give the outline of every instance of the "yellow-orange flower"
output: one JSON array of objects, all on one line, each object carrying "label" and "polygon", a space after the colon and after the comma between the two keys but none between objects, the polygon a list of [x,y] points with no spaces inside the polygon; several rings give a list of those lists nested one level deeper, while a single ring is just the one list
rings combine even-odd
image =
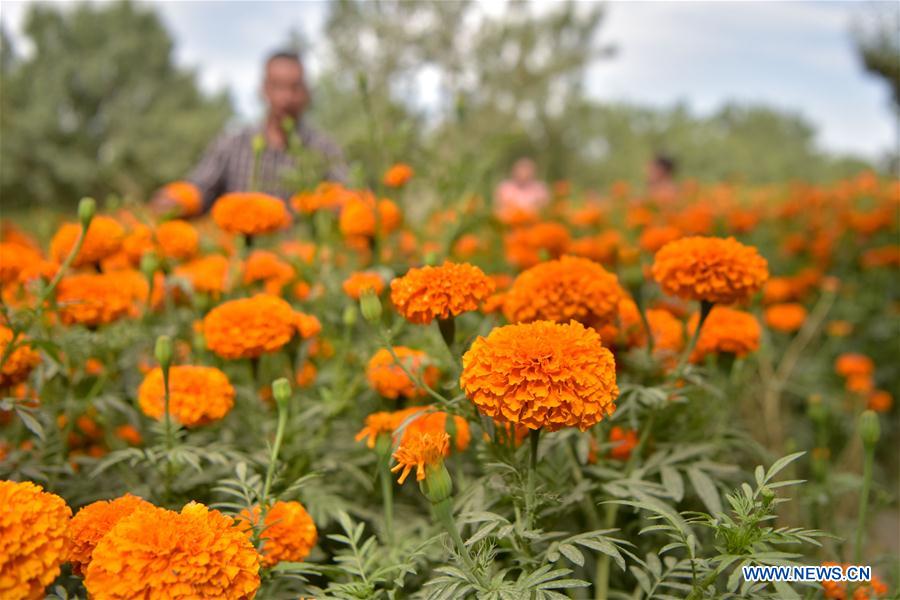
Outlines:
[{"label": "yellow-orange flower", "polygon": [[348,202],[342,207],[339,219],[339,229],[345,237],[372,237],[375,233],[377,219],[378,231],[382,236],[397,229],[402,221],[402,216],[398,206],[386,198],[376,202],[370,195],[361,195]]},{"label": "yellow-orange flower", "polygon": [[244,263],[243,282],[248,285],[257,282],[264,282],[267,293],[278,296],[284,286],[293,279],[295,274],[294,269],[290,264],[280,258],[273,252],[262,250],[253,251]]},{"label": "yellow-orange flower", "polygon": [[343,282],[342,287],[345,293],[353,299],[358,300],[364,291],[371,289],[376,295],[380,295],[384,289],[385,284],[381,276],[374,272],[369,271],[365,272],[357,272],[353,273]]},{"label": "yellow-orange flower", "polygon": [[400,444],[392,456],[397,463],[391,470],[393,472],[402,471],[398,480],[400,484],[404,483],[410,472],[415,468],[417,481],[425,480],[426,468],[440,464],[449,452],[449,436],[446,432],[414,431],[409,435],[403,437]]},{"label": "yellow-orange flower", "polygon": [[[654,343],[654,354],[662,358],[672,358],[683,349],[684,342],[684,324],[667,309],[645,309],[646,316]],[[620,303],[619,310],[620,322],[630,345],[644,348],[647,344],[646,330],[642,321],[636,305],[631,299],[625,299]]]},{"label": "yellow-orange flower", "polygon": [[184,260],[190,258],[197,254],[199,243],[199,234],[195,227],[186,221],[178,220],[171,220],[159,225],[156,230],[156,239],[162,256],[178,260]]},{"label": "yellow-orange flower", "polygon": [[641,248],[647,252],[654,254],[667,244],[680,238],[683,234],[676,226],[651,226],[646,228],[641,234],[638,242]]},{"label": "yellow-orange flower", "polygon": [[72,565],[74,573],[79,575],[83,574],[91,561],[93,551],[99,541],[123,518],[128,516],[141,507],[153,507],[150,503],[139,497],[130,494],[126,494],[118,498],[108,501],[96,501],[79,510],[77,514],[71,520],[68,531],[70,546],[68,560]]},{"label": "yellow-orange flower", "polygon": [[[212,367],[196,366],[172,366],[169,372],[169,411],[171,416],[186,427],[194,427],[222,419],[234,406],[235,391],[224,372]],[[155,368],[146,375],[138,391],[138,401],[143,414],[160,420],[164,414],[165,398],[162,372],[160,368]]]},{"label": "yellow-orange flower", "polygon": [[[33,369],[40,363],[40,355],[30,346],[26,344],[20,344],[22,337],[17,339],[17,347],[8,355],[0,373],[0,389],[15,385],[25,380]],[[13,338],[13,331],[0,324],[0,356],[5,355],[7,349]]]},{"label": "yellow-orange flower", "polygon": [[229,269],[229,263],[227,258],[221,255],[216,254],[198,258],[178,266],[174,271],[175,276],[187,280],[191,285],[194,291],[211,294],[223,293],[227,288]]},{"label": "yellow-orange flower", "polygon": [[[759,322],[751,313],[723,306],[715,306],[704,322],[696,345],[691,355],[690,360],[695,363],[702,362],[708,354],[726,353],[741,357],[757,350],[760,344],[761,330]],[[700,316],[695,312],[688,321],[687,329],[689,336],[693,336]]]},{"label": "yellow-orange flower", "polygon": [[233,192],[225,195],[217,199],[212,208],[212,217],[216,224],[223,230],[227,232],[248,235],[255,235],[269,233],[286,227],[291,223],[291,218],[283,201],[276,197],[261,193],[249,192]]},{"label": "yellow-orange flower", "polygon": [[539,321],[496,328],[486,337],[479,337],[464,356],[460,385],[482,413],[502,421],[522,424],[531,429],[544,428],[551,431],[574,426],[584,431],[614,411],[618,388],[616,384],[615,363],[611,352],[602,345],[599,334],[575,321],[566,324]]},{"label": "yellow-orange flower", "polygon": [[44,589],[55,580],[60,571],[60,564],[65,560],[68,550],[67,529],[72,512],[61,497],[42,491],[41,487],[30,482],[0,481],[0,598],[35,600],[44,597]]},{"label": "yellow-orange flower", "polygon": [[322,326],[318,318],[312,315],[297,311],[295,314],[295,324],[297,331],[302,338],[306,339],[317,335],[321,332]]},{"label": "yellow-orange flower", "polygon": [[390,167],[385,173],[383,179],[384,185],[396,188],[401,187],[407,183],[412,178],[414,174],[412,167],[404,163],[397,163]]},{"label": "yellow-orange flower", "polygon": [[[380,349],[370,359],[366,369],[366,376],[370,386],[382,396],[393,399],[403,396],[407,398],[415,398],[425,395],[425,389],[418,387],[406,374],[401,366],[395,362],[394,358],[387,349]],[[429,358],[424,352],[396,345],[393,349],[404,367],[431,388],[436,384],[439,376],[439,371],[436,366],[428,364]]]},{"label": "yellow-orange flower", "polygon": [[861,354],[855,353],[845,353],[838,356],[835,362],[834,368],[836,373],[844,377],[863,376],[871,376],[874,372],[874,363],[871,358]]},{"label": "yellow-orange flower", "polygon": [[571,238],[568,230],[561,224],[550,222],[544,222],[513,230],[504,237],[505,252],[507,261],[518,267],[525,268],[533,266],[543,259],[560,257],[567,249]]},{"label": "yellow-orange flower", "polygon": [[766,308],[764,312],[764,319],[767,326],[775,330],[788,333],[799,330],[805,321],[807,316],[807,310],[802,304],[796,303],[782,303],[772,305]]},{"label": "yellow-orange flower", "polygon": [[611,458],[618,460],[628,460],[633,449],[637,446],[638,442],[637,431],[629,429],[624,429],[618,426],[613,426],[610,431],[609,440],[612,445],[610,452]]},{"label": "yellow-orange flower", "polygon": [[199,189],[196,185],[186,181],[176,181],[166,185],[162,189],[163,193],[179,205],[179,212],[180,216],[185,217],[193,216],[202,212],[202,196]]},{"label": "yellow-orange flower", "polygon": [[[442,411],[430,411],[424,410],[422,414],[411,421],[403,431],[403,437],[419,432],[437,434],[442,432],[450,434],[453,442],[453,447],[460,452],[466,449],[471,439],[471,435],[468,423],[465,419],[459,416],[453,416],[448,429],[448,419],[452,416],[447,413]],[[403,422],[398,422],[395,428],[400,426]]]},{"label": "yellow-orange flower", "polygon": [[760,256],[755,248],[741,244],[732,238],[686,237],[669,243],[656,253],[652,270],[652,275],[666,293],[686,299],[728,304],[744,300],[761,288],[768,277],[767,261]]},{"label": "yellow-orange flower", "polygon": [[[825,599],[844,600],[869,600],[873,598],[879,598],[886,597],[888,592],[888,588],[873,572],[871,581],[867,582],[860,582],[856,587],[851,598],[848,594],[847,583],[843,581],[822,580],[822,586]],[[832,562],[825,562],[822,566],[841,566],[845,572],[848,565],[842,565]]]},{"label": "yellow-orange flower", "polygon": [[614,320],[617,314],[619,302],[623,299],[624,293],[618,282],[618,278],[593,261],[581,257],[565,256],[560,259],[541,263],[520,274],[505,295],[503,311],[507,319],[512,322],[527,322],[544,320],[564,323],[574,319],[588,326],[599,327]]},{"label": "yellow-orange flower", "polygon": [[203,322],[203,331],[208,349],[225,359],[253,358],[279,350],[291,340],[299,325],[296,311],[283,299],[270,295],[260,294],[250,298],[228,301],[216,307],[207,314]]},{"label": "yellow-orange flower", "polygon": [[440,266],[429,266],[411,269],[402,277],[396,279],[391,282],[391,299],[400,314],[410,322],[418,324],[427,324],[436,319],[447,319],[468,311],[477,310],[478,306],[493,292],[494,284],[480,268],[467,263],[456,263],[446,262]]},{"label": "yellow-orange flower", "polygon": [[11,283],[17,281],[20,273],[24,270],[29,270],[40,264],[43,260],[40,254],[36,251],[26,246],[16,243],[0,242],[0,283],[5,284]]},{"label": "yellow-orange flower", "polygon": [[[123,227],[112,218],[104,216],[95,216],[91,222],[81,249],[71,264],[75,268],[97,263],[118,251],[121,246],[125,233]],[[51,241],[50,248],[50,255],[57,262],[62,263],[73,249],[81,230],[81,225],[76,223],[67,223],[61,226]]]},{"label": "yellow-orange flower", "polygon": [[[287,502],[279,501],[273,504],[267,512],[264,520],[265,526],[259,537],[263,540],[262,553],[263,564],[272,566],[282,561],[301,562],[307,557],[317,541],[317,529],[311,517],[301,503],[294,501]],[[260,513],[260,506],[253,506],[253,513],[245,509],[238,518],[246,524],[258,525]]]},{"label": "yellow-orange flower", "polygon": [[373,413],[367,416],[364,423],[364,427],[359,431],[355,437],[356,442],[367,438],[367,447],[374,448],[378,436],[382,434],[391,434],[414,415],[425,410],[428,407],[422,406],[415,406],[397,411],[390,412],[384,411]]},{"label": "yellow-orange flower", "polygon": [[122,600],[136,598],[218,598],[224,600],[240,600],[253,598],[259,586],[259,557],[247,533],[236,528],[235,520],[203,505],[191,502],[179,513],[156,507],[140,508],[118,522],[96,546],[84,582],[90,597],[100,600]]},{"label": "yellow-orange flower", "polygon": [[142,274],[134,271],[116,271],[103,274],[82,274],[63,277],[56,288],[56,299],[61,320],[65,324],[82,324],[88,326],[96,326],[109,323],[127,317],[135,317],[139,315],[139,303],[146,302],[150,288]]}]

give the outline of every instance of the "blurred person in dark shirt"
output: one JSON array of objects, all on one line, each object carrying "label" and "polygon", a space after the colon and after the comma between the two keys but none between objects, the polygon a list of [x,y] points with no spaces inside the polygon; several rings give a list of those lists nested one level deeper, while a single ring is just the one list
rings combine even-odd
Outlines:
[{"label": "blurred person in dark shirt", "polygon": [[670,156],[663,154],[657,154],[653,158],[647,165],[646,170],[646,184],[647,196],[652,199],[663,202],[672,202],[677,198],[678,192],[678,187],[675,177],[677,169],[677,165],[674,159]]}]

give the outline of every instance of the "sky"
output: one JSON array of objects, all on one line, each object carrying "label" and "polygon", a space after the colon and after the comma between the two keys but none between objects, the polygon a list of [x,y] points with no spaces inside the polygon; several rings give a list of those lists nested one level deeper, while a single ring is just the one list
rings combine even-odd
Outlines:
[{"label": "sky", "polygon": [[[823,150],[875,158],[897,145],[897,122],[891,111],[887,84],[864,72],[855,53],[850,32],[851,22],[869,8],[862,2],[702,2],[696,1],[640,2],[608,1],[606,18],[598,33],[600,43],[611,43],[618,49],[613,59],[599,61],[588,70],[586,85],[589,95],[605,101],[625,101],[662,107],[681,102],[702,115],[728,102],[760,102],[803,115],[818,128],[817,143]],[[257,118],[263,110],[258,93],[262,57],[285,42],[289,30],[300,30],[313,44],[305,59],[313,76],[322,66],[317,44],[329,6],[321,0],[268,1],[180,0],[143,3],[156,9],[176,40],[176,61],[197,71],[202,86],[209,91],[228,89],[242,118]],[[20,32],[28,1],[1,0],[0,22],[24,50]],[[484,0],[482,6],[490,14],[502,13],[498,0]]]}]

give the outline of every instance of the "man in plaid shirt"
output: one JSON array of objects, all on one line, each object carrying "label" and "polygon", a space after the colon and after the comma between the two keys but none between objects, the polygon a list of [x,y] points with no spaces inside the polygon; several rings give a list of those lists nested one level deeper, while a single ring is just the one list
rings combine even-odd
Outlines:
[{"label": "man in plaid shirt", "polygon": [[[265,65],[263,93],[269,108],[263,124],[246,127],[236,132],[223,134],[211,144],[199,163],[186,179],[198,187],[202,194],[204,211],[209,210],[217,198],[225,193],[237,191],[261,191],[287,200],[295,191],[285,179],[298,171],[300,159],[318,171],[316,176],[326,180],[346,182],[347,168],[340,149],[330,138],[306,125],[301,118],[309,102],[309,93],[305,82],[303,65],[296,54],[279,52],[270,56]],[[154,208],[165,211],[175,206],[174,200],[159,192],[153,200]],[[264,147],[260,153],[254,182],[254,138],[265,140]],[[296,123],[294,133],[284,127],[285,122]]]}]

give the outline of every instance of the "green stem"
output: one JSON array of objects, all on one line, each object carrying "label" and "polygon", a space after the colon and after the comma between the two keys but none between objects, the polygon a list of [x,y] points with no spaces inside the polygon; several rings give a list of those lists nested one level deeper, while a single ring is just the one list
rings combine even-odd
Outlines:
[{"label": "green stem", "polygon": [[264,523],[265,512],[267,511],[267,504],[277,462],[282,443],[287,420],[287,409],[280,403],[276,402],[278,409],[278,420],[275,440],[271,450],[261,501],[262,522]]},{"label": "green stem", "polygon": [[530,459],[527,473],[526,494],[526,530],[532,530],[535,508],[535,474],[537,467],[537,462],[539,442],[541,430],[537,429],[530,432]]},{"label": "green stem", "polygon": [[393,539],[393,483],[390,470],[390,444],[385,453],[379,457],[379,477],[381,482],[383,506],[385,523],[385,537],[388,544],[391,544]]},{"label": "green stem", "polygon": [[714,304],[704,300],[701,303],[698,323],[689,343],[685,349],[676,368],[672,373],[671,378],[676,381],[682,374],[699,339],[701,330],[714,305]]},{"label": "green stem", "polygon": [[871,486],[875,450],[875,446],[866,446],[863,471],[863,485],[860,496],[859,510],[856,533],[854,556],[854,563],[859,565],[862,554],[862,549],[865,538],[865,533],[867,510],[868,503]]},{"label": "green stem", "polygon": [[451,498],[447,498],[437,503],[432,505],[434,513],[438,520],[444,526],[455,546],[459,555],[462,559],[471,574],[482,588],[488,589],[472,558],[468,548],[463,541],[460,535],[452,514]]},{"label": "green stem", "polygon": [[171,454],[174,444],[170,411],[170,389],[169,380],[170,370],[169,366],[164,364],[161,367],[163,379],[164,391],[164,445],[166,453],[165,481],[164,485],[166,502],[170,502],[172,498],[172,483],[174,476],[174,465],[172,461]]}]

